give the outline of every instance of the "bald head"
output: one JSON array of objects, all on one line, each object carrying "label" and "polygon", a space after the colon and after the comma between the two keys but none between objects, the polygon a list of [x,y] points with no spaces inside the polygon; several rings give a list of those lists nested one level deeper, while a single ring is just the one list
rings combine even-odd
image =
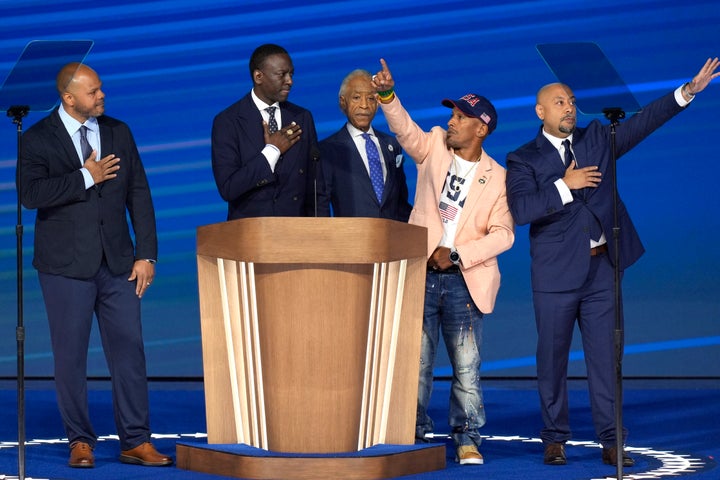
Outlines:
[{"label": "bald head", "polygon": [[62,67],[56,78],[56,86],[65,110],[75,119],[83,123],[90,117],[96,117],[104,114],[104,100],[105,96],[101,89],[102,84],[96,72],[88,66],[74,61]]},{"label": "bald head", "polygon": [[573,132],[576,125],[576,116],[575,97],[572,91],[567,85],[560,83],[551,83],[541,88],[537,93],[535,110],[538,117],[543,123],[543,127],[546,132],[552,135],[560,138],[564,138],[568,136]]},{"label": "bald head", "polygon": [[558,93],[563,94],[574,97],[573,93],[569,86],[558,82],[554,83],[551,83],[544,86],[537,92],[536,99],[536,104],[541,104],[546,102]]},{"label": "bald head", "polygon": [[60,95],[72,88],[76,80],[75,77],[79,77],[90,72],[95,73],[91,68],[83,64],[77,62],[73,62],[66,65],[61,69],[56,78],[56,87]]}]

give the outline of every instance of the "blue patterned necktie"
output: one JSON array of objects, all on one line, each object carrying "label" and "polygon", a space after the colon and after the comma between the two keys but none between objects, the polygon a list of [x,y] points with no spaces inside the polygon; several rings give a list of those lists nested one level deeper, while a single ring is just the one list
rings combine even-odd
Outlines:
[{"label": "blue patterned necktie", "polygon": [[80,142],[82,157],[83,164],[88,158],[91,154],[93,150],[89,143],[87,139],[87,132],[89,128],[82,124],[79,130],[80,132]]},{"label": "blue patterned necktie", "polygon": [[365,140],[365,146],[369,164],[370,174],[370,178],[377,198],[380,203],[383,193],[384,183],[382,167],[379,152],[369,133],[361,133],[362,136]]},{"label": "blue patterned necktie", "polygon": [[272,134],[278,131],[278,125],[276,121],[274,113],[276,109],[276,107],[272,106],[265,109],[269,116],[268,124],[268,128],[269,134]]}]

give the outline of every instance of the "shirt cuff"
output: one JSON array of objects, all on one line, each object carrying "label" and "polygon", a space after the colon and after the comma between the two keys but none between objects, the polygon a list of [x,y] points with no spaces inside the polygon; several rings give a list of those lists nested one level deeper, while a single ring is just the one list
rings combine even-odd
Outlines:
[{"label": "shirt cuff", "polygon": [[682,94],[682,88],[684,87],[684,83],[674,91],[674,95],[675,99],[679,106],[684,107],[688,105],[694,98],[694,95],[690,100],[690,101],[685,100],[685,99]]},{"label": "shirt cuff", "polygon": [[267,144],[263,149],[261,153],[265,156],[270,166],[271,170],[274,174],[274,170],[277,163],[281,154],[280,150],[276,146],[271,144]]},{"label": "shirt cuff", "polygon": [[92,188],[95,184],[91,174],[90,173],[86,168],[82,167],[80,170],[82,174],[83,175],[85,188],[86,190]]},{"label": "shirt cuff", "polygon": [[560,178],[554,182],[559,194],[560,194],[563,205],[565,205],[572,202],[573,200],[572,194],[569,188],[562,178]]}]

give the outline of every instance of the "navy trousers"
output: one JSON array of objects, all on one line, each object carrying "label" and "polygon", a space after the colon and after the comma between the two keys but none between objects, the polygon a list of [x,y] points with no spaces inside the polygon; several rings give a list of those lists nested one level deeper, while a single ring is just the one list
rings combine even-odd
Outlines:
[{"label": "navy trousers", "polygon": [[135,283],[127,280],[130,274],[112,275],[104,263],[91,279],[75,279],[52,274],[38,273],[46,308],[54,359],[54,370],[58,405],[69,442],[82,441],[95,446],[97,438],[90,420],[87,392],[87,361],[93,314],[97,317],[100,336],[111,378],[114,418],[119,437],[121,450],[128,450],[150,440],[148,387],[140,311],[140,300],[135,293]]},{"label": "navy trousers", "polygon": [[[544,424],[541,436],[544,443],[563,443],[571,439],[568,406],[567,375],[569,355],[576,319],[581,334],[587,372],[591,409],[595,431],[600,443],[605,447],[615,446],[616,433],[615,418],[615,395],[616,383],[614,334],[615,328],[614,269],[606,253],[592,258],[589,273],[584,285],[576,290],[561,292],[533,291],[538,339],[536,356],[541,412]],[[622,326],[622,301],[618,306]],[[628,434],[623,428],[623,442]]]}]

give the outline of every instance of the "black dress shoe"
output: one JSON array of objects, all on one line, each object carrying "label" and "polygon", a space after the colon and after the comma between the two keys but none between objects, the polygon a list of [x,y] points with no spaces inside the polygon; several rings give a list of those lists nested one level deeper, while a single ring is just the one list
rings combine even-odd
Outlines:
[{"label": "black dress shoe", "polygon": [[[604,464],[611,465],[617,465],[617,451],[616,447],[612,447],[608,448],[602,448],[602,460]],[[632,458],[623,450],[622,453],[622,465],[625,467],[631,467],[635,465],[634,459]]]},{"label": "black dress shoe", "polygon": [[566,465],[567,461],[564,446],[564,444],[560,443],[550,443],[545,445],[544,454],[544,464],[549,465]]}]

